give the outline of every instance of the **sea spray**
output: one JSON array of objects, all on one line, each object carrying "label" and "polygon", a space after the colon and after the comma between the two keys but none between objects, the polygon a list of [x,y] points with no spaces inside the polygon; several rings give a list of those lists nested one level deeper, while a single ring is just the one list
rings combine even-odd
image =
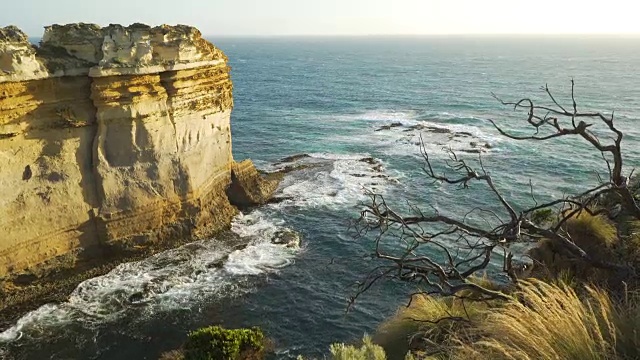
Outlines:
[{"label": "sea spray", "polygon": [[231,239],[222,237],[195,242],[157,254],[141,261],[120,264],[109,273],[83,282],[70,295],[68,301],[58,304],[48,304],[23,316],[15,325],[0,334],[0,343],[17,341],[25,335],[32,339],[45,338],[64,327],[79,326],[87,331],[128,318],[147,318],[163,312],[190,307],[199,302],[213,297],[217,299],[239,296],[254,289],[247,278],[275,272],[293,263],[301,248],[271,243],[278,232],[291,231],[277,213],[288,207],[305,208],[350,206],[366,197],[368,191],[384,191],[386,187],[397,183],[396,179],[389,176],[383,163],[367,154],[351,154],[311,153],[292,161],[265,165],[263,169],[269,171],[280,171],[287,165],[307,165],[287,173],[275,197],[287,197],[285,201],[267,205],[236,217],[231,226]]}]

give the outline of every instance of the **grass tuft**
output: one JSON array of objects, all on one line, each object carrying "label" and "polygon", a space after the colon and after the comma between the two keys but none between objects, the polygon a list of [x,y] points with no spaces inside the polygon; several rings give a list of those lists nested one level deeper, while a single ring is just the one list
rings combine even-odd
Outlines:
[{"label": "grass tuft", "polygon": [[[471,292],[466,290],[459,293],[457,298],[451,297],[434,297],[423,294],[418,294],[413,296],[409,305],[401,307],[396,314],[381,325],[373,338],[374,342],[382,346],[390,359],[403,359],[409,350],[417,349],[428,349],[428,353],[437,353],[449,346],[451,341],[455,335],[482,319],[486,310],[497,305],[499,301],[473,301],[478,297]],[[492,282],[486,277],[472,279],[472,281],[488,289],[499,290],[499,286]]]},{"label": "grass tuft", "polygon": [[[569,219],[562,228],[574,243],[595,259],[610,261],[617,258],[616,251],[620,244],[617,227],[608,219],[600,215],[591,215],[585,211]],[[536,246],[529,251],[529,255],[534,261],[532,276],[553,281],[557,280],[559,275],[573,277],[584,280],[601,282],[607,279],[608,274],[592,268],[587,264],[578,259],[566,256],[560,250],[556,248],[552,241],[547,239],[541,239]]]},{"label": "grass tuft", "polygon": [[601,215],[591,215],[586,212],[582,212],[573,217],[566,222],[565,229],[573,241],[587,253],[595,257],[612,255],[610,251],[616,244],[618,239],[617,234],[617,230],[614,224],[605,217]]},{"label": "grass tuft", "polygon": [[583,360],[596,359],[640,359],[640,338],[638,334],[640,327],[640,310],[636,301],[629,301],[625,304],[616,305],[606,292],[593,288],[586,288],[586,295],[580,298],[574,289],[566,285],[549,284],[533,279],[522,283],[517,293],[518,301],[514,300],[503,306],[488,310],[486,318],[474,330],[475,340],[467,344],[462,339],[450,358],[463,360],[480,359],[516,359],[520,360],[551,359]]}]

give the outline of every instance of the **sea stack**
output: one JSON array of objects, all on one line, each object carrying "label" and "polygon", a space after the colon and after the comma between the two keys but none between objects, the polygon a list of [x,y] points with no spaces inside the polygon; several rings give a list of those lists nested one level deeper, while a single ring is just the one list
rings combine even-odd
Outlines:
[{"label": "sea stack", "polygon": [[[16,27],[0,28],[0,234],[0,280],[8,289],[64,272],[94,268],[105,261],[126,257],[137,252],[152,253],[154,249],[167,248],[192,240],[208,237],[228,227],[237,210],[228,199],[235,196],[257,204],[267,201],[275,189],[276,179],[263,179],[248,161],[236,166],[232,154],[230,116],[233,105],[232,86],[227,59],[223,52],[203,38],[197,29],[184,25],[150,27],[142,24],[101,26],[81,24],[47,26],[39,47],[30,44],[26,35]],[[260,191],[245,188],[247,184],[259,187]],[[232,178],[242,179],[242,183],[232,184]],[[232,174],[234,169],[243,171],[237,176]]]}]

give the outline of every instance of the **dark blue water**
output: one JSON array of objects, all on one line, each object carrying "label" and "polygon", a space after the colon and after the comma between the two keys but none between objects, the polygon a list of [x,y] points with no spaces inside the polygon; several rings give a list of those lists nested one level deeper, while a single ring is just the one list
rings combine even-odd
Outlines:
[{"label": "dark blue water", "polygon": [[[354,284],[378,263],[369,259],[372,243],[354,240],[346,224],[358,214],[366,189],[382,193],[401,209],[406,209],[404,199],[421,206],[432,204],[444,213],[460,214],[471,206],[495,207],[495,199],[484,189],[475,185],[466,193],[429,182],[422,172],[418,144],[421,134],[440,171],[446,146],[463,153],[481,147],[485,165],[497,179],[499,189],[518,206],[530,205],[529,178],[540,200],[575,192],[598,180],[595,174],[605,169],[599,154],[593,153],[582,141],[568,140],[546,143],[518,142],[501,138],[485,119],[492,118],[510,130],[522,133],[525,115],[500,106],[491,96],[491,92],[510,100],[526,97],[545,99],[540,87],[547,83],[561,101],[568,101],[571,77],[575,79],[579,109],[609,112],[615,109],[619,126],[626,134],[624,145],[627,168],[640,166],[640,40],[613,38],[362,38],[212,39],[229,56],[235,88],[235,108],[231,119],[235,159],[251,158],[265,170],[304,163],[313,167],[287,175],[277,195],[290,199],[246,214],[235,221],[234,232],[253,241],[248,249],[233,252],[218,239],[202,242],[137,263],[122,265],[108,275],[81,284],[68,303],[43,308],[23,318],[15,327],[0,335],[4,357],[24,359],[155,359],[160,352],[179,346],[188,330],[218,322],[228,327],[261,326],[276,343],[279,358],[323,354],[331,342],[357,340],[395,310],[411,289],[401,284],[385,283],[370,289],[347,314],[347,299],[355,293]],[[302,233],[302,249],[288,249],[270,244],[268,238],[283,227]],[[141,303],[131,305],[123,299],[145,287],[153,289]],[[208,269],[205,264],[232,253],[222,269]],[[311,156],[288,164],[277,164],[282,157],[304,153]],[[403,124],[387,130],[375,131],[394,122]],[[431,127],[420,131],[415,125]]]}]

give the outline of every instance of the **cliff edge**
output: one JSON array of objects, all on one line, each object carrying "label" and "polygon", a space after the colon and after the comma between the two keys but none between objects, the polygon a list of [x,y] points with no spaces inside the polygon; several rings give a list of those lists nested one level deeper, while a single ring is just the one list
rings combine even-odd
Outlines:
[{"label": "cliff edge", "polygon": [[232,87],[226,55],[203,38],[197,29],[187,26],[109,25],[81,24],[47,26],[39,47],[30,44],[26,35],[16,27],[0,28],[0,223],[0,280],[4,285],[4,292],[67,271],[88,270],[105,261],[174,246],[187,241],[207,237],[228,227],[237,210],[228,198],[242,198],[242,206],[265,202],[277,186],[276,180],[267,180],[259,176],[250,162],[235,163],[232,156],[230,114],[233,106]]}]

